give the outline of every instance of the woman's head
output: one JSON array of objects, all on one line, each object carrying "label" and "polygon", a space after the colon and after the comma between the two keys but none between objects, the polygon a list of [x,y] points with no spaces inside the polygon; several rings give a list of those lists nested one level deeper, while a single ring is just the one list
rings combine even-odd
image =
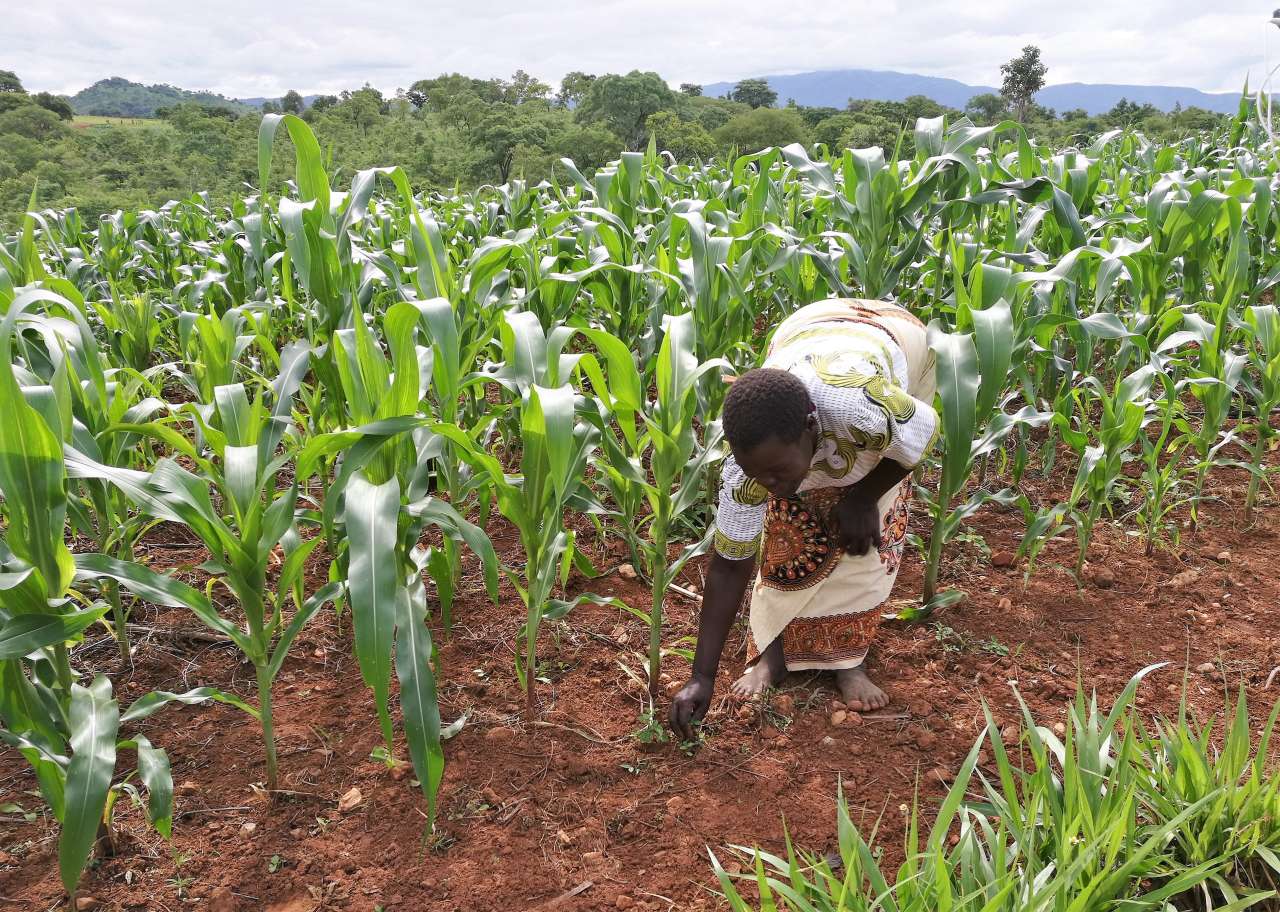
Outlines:
[{"label": "woman's head", "polygon": [[777,497],[792,497],[809,471],[817,443],[816,422],[813,416],[813,406],[805,386],[798,378],[785,370],[762,368],[745,372],[731,386],[725,400],[723,416],[724,432],[740,469]]}]

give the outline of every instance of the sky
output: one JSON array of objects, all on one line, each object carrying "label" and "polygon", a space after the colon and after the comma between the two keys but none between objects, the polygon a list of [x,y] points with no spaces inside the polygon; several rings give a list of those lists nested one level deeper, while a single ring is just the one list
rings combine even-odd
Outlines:
[{"label": "sky", "polygon": [[1118,0],[937,2],[933,0],[629,0],[385,0],[337,3],[330,0],[111,0],[101,3],[65,0],[0,0],[0,68],[14,70],[30,91],[73,92],[107,76],[214,91],[233,97],[278,96],[291,87],[309,95],[371,84],[388,93],[422,78],[455,71],[479,77],[508,76],[519,67],[554,85],[566,71],[605,72],[655,70],[671,83],[724,81],[760,75],[846,68],[884,69],[955,78],[973,84],[999,85],[998,67],[1027,44],[1038,45],[1049,68],[1047,83],[1098,82],[1189,86],[1207,91],[1238,91],[1248,73],[1256,86],[1268,63],[1280,62],[1280,30],[1267,24],[1274,3]]}]

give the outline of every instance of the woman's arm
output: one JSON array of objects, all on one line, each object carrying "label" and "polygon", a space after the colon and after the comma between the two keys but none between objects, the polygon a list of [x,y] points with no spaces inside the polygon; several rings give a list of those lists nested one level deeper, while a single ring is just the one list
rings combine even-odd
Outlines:
[{"label": "woman's arm", "polygon": [[699,620],[698,637],[690,680],[673,698],[669,714],[670,727],[685,740],[694,740],[692,723],[705,715],[714,691],[714,681],[728,632],[742,603],[747,587],[755,568],[756,559],[732,560],[714,553],[710,563]]}]

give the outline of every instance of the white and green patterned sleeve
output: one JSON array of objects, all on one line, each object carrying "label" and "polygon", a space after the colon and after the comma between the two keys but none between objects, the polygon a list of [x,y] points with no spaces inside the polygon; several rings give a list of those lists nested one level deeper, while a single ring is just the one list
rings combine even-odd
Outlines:
[{"label": "white and green patterned sleeve", "polygon": [[756,556],[763,528],[768,495],[766,489],[745,475],[731,454],[723,464],[721,486],[713,536],[714,551],[728,560],[745,560]]},{"label": "white and green patterned sleeve", "polygon": [[901,353],[894,350],[894,364],[886,366],[877,359],[856,351],[810,357],[803,369],[812,399],[820,414],[833,425],[841,428],[840,436],[848,436],[857,450],[869,456],[892,459],[907,469],[916,467],[931,450],[939,432],[939,417],[931,404],[914,397],[895,381],[898,376],[906,377],[906,365]]}]

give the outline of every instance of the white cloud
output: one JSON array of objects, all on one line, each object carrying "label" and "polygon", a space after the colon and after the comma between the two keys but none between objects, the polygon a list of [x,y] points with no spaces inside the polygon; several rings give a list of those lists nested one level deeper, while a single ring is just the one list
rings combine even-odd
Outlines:
[{"label": "white cloud", "polygon": [[1069,81],[1185,85],[1209,91],[1236,91],[1250,72],[1256,85],[1268,56],[1280,59],[1280,32],[1266,24],[1271,6],[1250,4],[1247,11],[1217,12],[1199,0],[1168,0],[1139,4],[1122,0],[939,2],[932,0],[847,0],[781,3],[758,0],[558,0],[554,2],[381,0],[377,3],[288,0],[118,0],[94,5],[68,0],[0,0],[4,52],[0,67],[16,70],[29,89],[71,93],[101,78],[118,75],[148,83],[163,82],[235,96],[278,95],[287,89],[327,93],[369,82],[387,92],[448,70],[479,76],[506,76],[519,67],[553,83],[571,69],[597,73],[655,69],[671,82],[710,82],[763,74],[858,67],[946,76],[977,84],[999,84],[998,66],[1030,42],[1041,47],[1052,84]]}]

